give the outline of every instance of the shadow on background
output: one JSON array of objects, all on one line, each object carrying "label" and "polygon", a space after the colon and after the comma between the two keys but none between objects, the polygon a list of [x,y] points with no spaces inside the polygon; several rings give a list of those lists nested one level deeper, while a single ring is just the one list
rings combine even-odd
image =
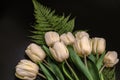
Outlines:
[{"label": "shadow on background", "polygon": [[[75,28],[75,30],[81,29],[84,30],[89,30],[88,32],[91,36],[92,37],[98,36],[99,37],[103,37],[106,39],[107,43],[107,50],[116,50],[120,55],[120,46],[119,48],[120,42],[119,43],[120,39],[119,36],[120,32],[119,29],[120,25],[119,20],[120,22],[120,1],[118,0],[96,0],[98,1],[91,0],[93,1],[87,0],[45,0],[41,0],[41,3],[44,5],[56,10],[56,13],[60,15],[64,12],[67,15],[71,13],[72,17],[76,17]],[[34,17],[33,14],[34,12],[32,2],[31,0],[3,0],[0,4],[1,9],[0,10],[0,37],[1,35],[0,42],[0,62],[1,70],[0,74],[1,76],[1,80],[15,80],[14,71],[15,66],[20,59],[23,59],[25,54],[24,51],[27,46],[30,42],[29,38],[27,36],[31,35],[30,34],[29,30],[34,21]],[[119,80],[120,78],[120,73],[119,75],[120,70],[118,67],[120,64],[120,63],[118,64],[117,65],[116,73],[117,75],[117,80]]]}]

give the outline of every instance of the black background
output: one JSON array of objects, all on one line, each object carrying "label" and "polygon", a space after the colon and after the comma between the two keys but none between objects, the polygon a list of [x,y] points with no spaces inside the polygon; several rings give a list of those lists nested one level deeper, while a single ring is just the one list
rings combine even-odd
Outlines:
[{"label": "black background", "polygon": [[[120,0],[40,0],[42,1],[39,0],[42,4],[56,10],[56,13],[60,15],[64,12],[66,15],[70,14],[70,12],[72,17],[76,17],[75,26],[75,30],[80,29],[85,30],[87,29],[91,37],[95,37],[96,36],[105,38],[107,42],[107,50],[114,50],[118,52],[119,55],[120,53],[120,29],[119,31],[120,23]],[[34,10],[33,5],[31,0],[4,0],[0,2],[0,80],[17,80],[14,75],[14,69],[19,60],[23,59],[25,55],[24,51],[27,46],[30,42],[30,39],[26,37],[30,35],[29,29],[30,31],[31,27],[31,26],[34,22],[34,15],[33,17]],[[120,70],[119,67],[120,63],[118,64],[117,65],[116,73],[117,75],[117,80],[120,80],[119,78],[120,74],[119,75]]]}]

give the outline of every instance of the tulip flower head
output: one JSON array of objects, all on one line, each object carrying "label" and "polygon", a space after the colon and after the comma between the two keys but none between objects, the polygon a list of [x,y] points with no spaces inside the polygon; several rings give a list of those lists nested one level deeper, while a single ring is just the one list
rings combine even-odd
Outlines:
[{"label": "tulip flower head", "polygon": [[66,33],[65,35],[65,33],[60,36],[61,41],[66,45],[72,45],[74,43],[75,39],[72,33],[70,32]]},{"label": "tulip flower head", "polygon": [[59,35],[57,32],[49,31],[50,32],[46,32],[45,35],[45,40],[47,45],[50,46],[51,46],[56,42],[60,40]]},{"label": "tulip flower head", "polygon": [[16,68],[16,72],[15,73],[16,77],[17,77],[24,80],[34,80],[36,78],[39,68],[40,67],[36,66],[38,65],[28,60],[24,60],[26,59],[22,60],[17,64]]},{"label": "tulip flower head", "polygon": [[52,46],[54,47],[50,47],[50,51],[52,55],[56,61],[61,62],[65,60],[69,57],[69,53],[68,50],[65,45],[61,42],[57,42]]},{"label": "tulip flower head", "polygon": [[106,42],[104,38],[98,38],[96,37],[92,39],[92,50],[95,55],[95,53],[102,54],[105,50],[106,46]]},{"label": "tulip flower head", "polygon": [[25,51],[27,55],[30,59],[36,63],[39,62],[43,61],[46,56],[45,52],[44,52],[40,46],[34,43],[31,43],[27,48]]},{"label": "tulip flower head", "polygon": [[76,35],[75,33],[76,39],[80,39],[84,36],[88,37],[89,39],[89,34],[88,33],[84,31],[79,31],[81,32],[77,32]]},{"label": "tulip flower head", "polygon": [[119,59],[117,58],[118,56],[116,51],[108,51],[105,56],[104,59],[104,63],[106,67],[112,67],[119,62]]},{"label": "tulip flower head", "polygon": [[90,39],[86,36],[85,36],[80,39],[78,40],[77,38],[74,44],[74,48],[75,50],[78,54],[80,56],[86,55],[86,56],[90,54],[92,49],[91,47],[91,43]]}]

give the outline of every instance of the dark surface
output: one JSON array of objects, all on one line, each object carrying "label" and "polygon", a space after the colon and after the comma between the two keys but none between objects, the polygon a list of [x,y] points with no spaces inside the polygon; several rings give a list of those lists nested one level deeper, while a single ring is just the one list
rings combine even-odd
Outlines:
[{"label": "dark surface", "polygon": [[[120,55],[120,35],[120,29],[119,31],[120,23],[120,1],[118,0],[96,0],[98,1],[92,0],[41,0],[41,3],[51,8],[56,10],[57,14],[61,14],[64,12],[67,16],[70,12],[72,15],[72,17],[76,17],[75,28],[76,31],[78,29],[89,30],[91,37],[97,36],[106,38],[107,44],[107,50],[116,50]],[[0,2],[0,47],[0,77],[1,75],[0,80],[16,80],[15,76],[14,75],[14,69],[19,60],[23,59],[25,55],[24,51],[27,46],[30,42],[30,40],[26,37],[30,35],[29,29],[30,30],[31,29],[30,27],[34,20],[33,12],[33,8],[32,1],[30,0],[4,0]],[[117,80],[120,80],[120,73],[119,75],[120,70],[119,67],[120,63],[118,64],[117,65],[116,73],[117,75]]]}]

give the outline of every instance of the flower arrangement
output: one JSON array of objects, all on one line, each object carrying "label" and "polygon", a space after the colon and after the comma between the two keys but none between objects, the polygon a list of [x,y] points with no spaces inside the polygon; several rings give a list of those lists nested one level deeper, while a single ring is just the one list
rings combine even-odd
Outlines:
[{"label": "flower arrangement", "polygon": [[87,32],[82,30],[73,32],[74,26],[74,20],[76,19],[69,20],[69,16],[65,17],[64,15],[62,16],[55,15],[55,11],[51,11],[51,9],[46,7],[45,7],[35,0],[33,0],[33,1],[35,12],[36,23],[35,23],[33,28],[36,30],[32,31],[33,35],[31,36],[32,40],[35,43],[31,43],[26,49],[25,52],[27,56],[28,56],[30,60],[24,59],[19,62],[16,66],[16,69],[15,76],[23,80],[42,80],[40,79],[47,80],[115,80],[115,70],[114,65],[118,63],[119,60],[116,51],[106,51],[106,40],[103,38],[96,37],[94,38],[90,38],[90,36]]}]

